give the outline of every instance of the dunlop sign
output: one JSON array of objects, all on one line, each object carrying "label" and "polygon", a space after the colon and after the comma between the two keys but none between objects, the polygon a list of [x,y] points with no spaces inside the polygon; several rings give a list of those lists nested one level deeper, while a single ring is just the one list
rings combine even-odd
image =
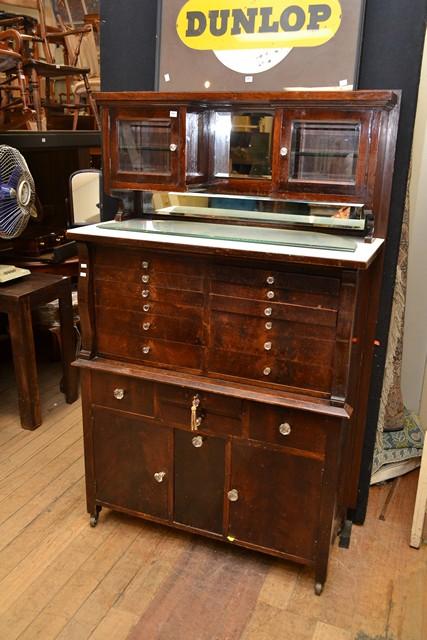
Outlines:
[{"label": "dunlop sign", "polygon": [[335,35],[341,24],[341,7],[338,0],[325,0],[317,2],[310,0],[188,0],[179,13],[176,26],[178,35],[184,44],[190,48],[200,50],[233,50],[269,48],[311,47],[324,44]]}]

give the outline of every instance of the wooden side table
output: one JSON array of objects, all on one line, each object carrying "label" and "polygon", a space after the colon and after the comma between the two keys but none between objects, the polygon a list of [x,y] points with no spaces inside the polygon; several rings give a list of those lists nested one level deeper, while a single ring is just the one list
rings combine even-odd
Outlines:
[{"label": "wooden side table", "polygon": [[73,331],[73,316],[70,278],[51,274],[33,273],[11,284],[0,285],[0,311],[8,314],[11,341],[18,395],[19,408],[22,428],[33,430],[38,427],[42,421],[38,383],[31,310],[37,306],[58,299],[61,330],[61,353],[63,372],[62,388],[68,403],[72,403],[78,398],[78,371],[70,365],[75,358]]}]

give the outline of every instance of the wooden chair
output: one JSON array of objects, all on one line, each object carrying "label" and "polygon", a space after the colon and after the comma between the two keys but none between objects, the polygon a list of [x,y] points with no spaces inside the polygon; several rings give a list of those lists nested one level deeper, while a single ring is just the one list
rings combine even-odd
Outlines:
[{"label": "wooden chair", "polygon": [[36,115],[35,111],[30,108],[28,90],[24,74],[23,62],[24,40],[26,36],[13,29],[7,29],[0,32],[0,72],[2,76],[0,80],[0,92],[1,96],[0,109],[2,125],[8,128],[24,125],[27,129],[35,129]]}]

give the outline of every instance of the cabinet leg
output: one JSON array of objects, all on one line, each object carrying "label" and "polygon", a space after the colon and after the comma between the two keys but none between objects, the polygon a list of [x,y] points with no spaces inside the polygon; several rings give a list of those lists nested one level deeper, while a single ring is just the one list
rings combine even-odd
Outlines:
[{"label": "cabinet leg", "polygon": [[102,508],[102,506],[98,505],[95,506],[95,510],[90,516],[90,526],[92,527],[96,527],[99,518],[99,514]]},{"label": "cabinet leg", "polygon": [[352,521],[348,519],[344,521],[344,524],[342,530],[340,531],[339,538],[339,547],[342,548],[349,548],[350,544],[352,525]]}]

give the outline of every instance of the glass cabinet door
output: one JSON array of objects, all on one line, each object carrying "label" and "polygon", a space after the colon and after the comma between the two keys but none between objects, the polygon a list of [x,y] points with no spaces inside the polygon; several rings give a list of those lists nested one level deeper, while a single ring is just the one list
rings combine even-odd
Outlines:
[{"label": "glass cabinet door", "polygon": [[305,111],[300,113],[296,112],[286,113],[283,122],[279,152],[280,160],[280,182],[282,188],[307,192],[321,190],[327,193],[362,195],[368,166],[368,145],[363,141],[368,140],[369,126],[369,116],[358,112],[353,113],[325,114]]},{"label": "glass cabinet door", "polygon": [[175,186],[179,179],[179,160],[180,154],[179,139],[180,127],[179,110],[167,108],[143,108],[133,111],[127,110],[119,113],[114,117],[111,129],[112,169],[112,187],[142,184],[146,186],[166,185]]}]

